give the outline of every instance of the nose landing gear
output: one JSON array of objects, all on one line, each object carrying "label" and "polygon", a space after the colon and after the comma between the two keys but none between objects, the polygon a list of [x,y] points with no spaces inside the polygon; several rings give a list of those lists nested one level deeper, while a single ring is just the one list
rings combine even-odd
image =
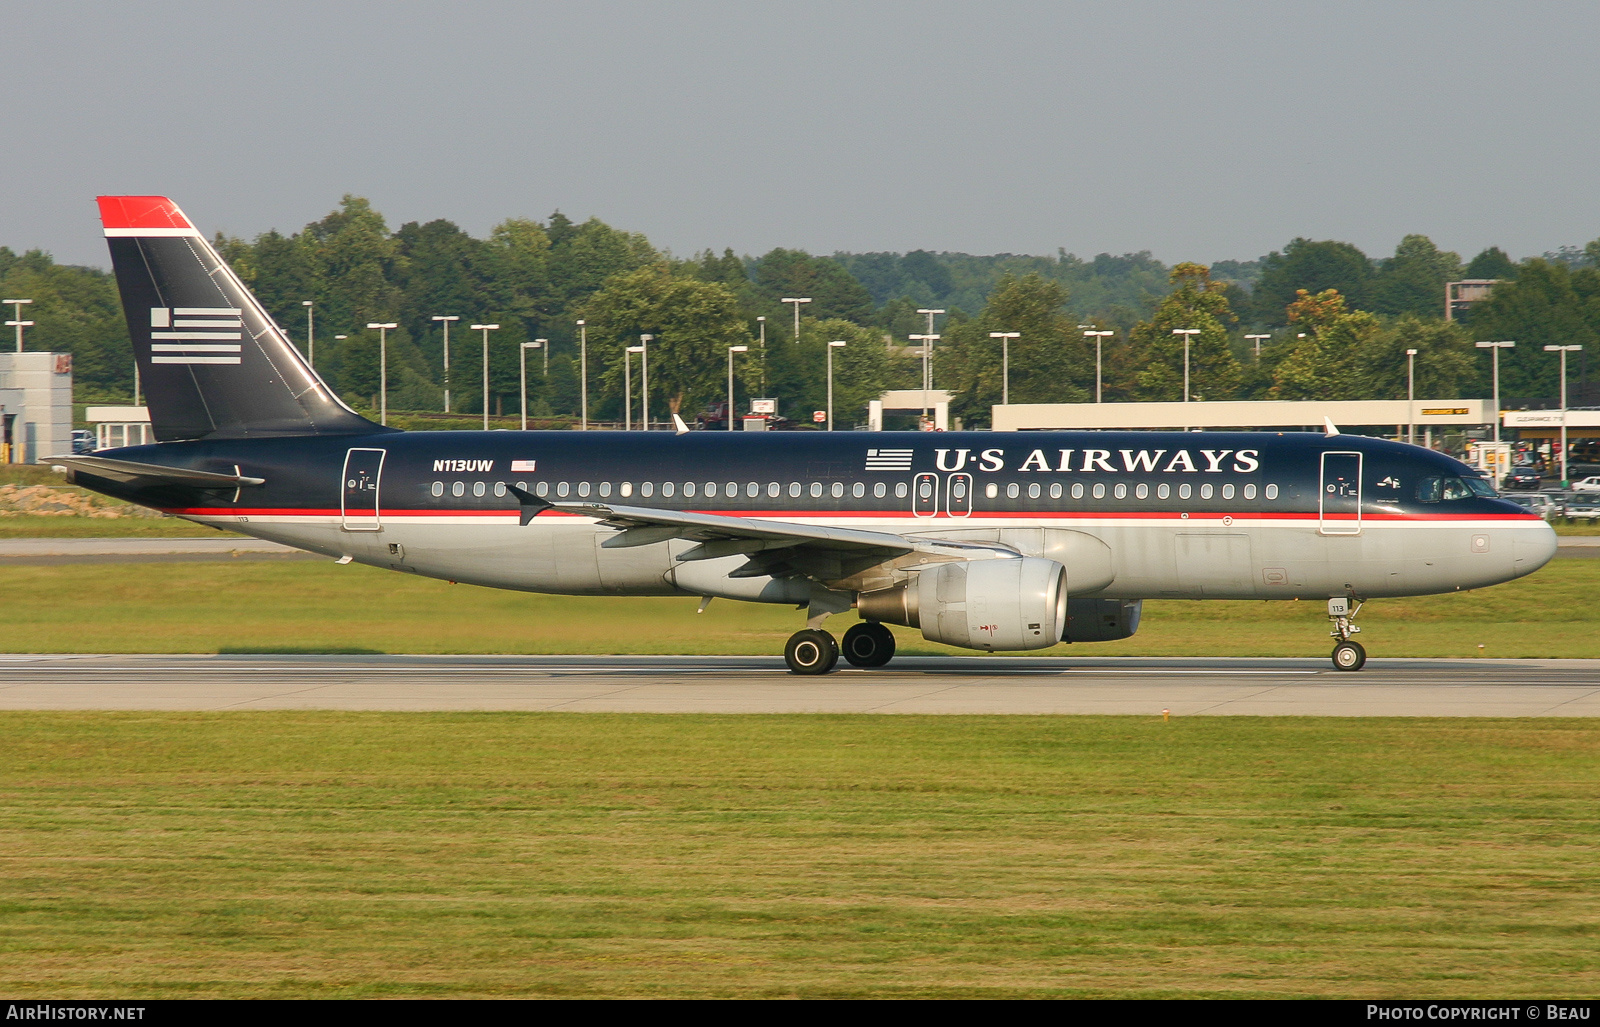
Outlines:
[{"label": "nose landing gear", "polygon": [[1352,609],[1353,600],[1347,597],[1336,597],[1328,600],[1328,615],[1334,626],[1330,634],[1337,639],[1331,658],[1335,669],[1339,671],[1357,671],[1363,668],[1367,656],[1364,646],[1352,639],[1352,635],[1360,632],[1362,628],[1351,625],[1351,621],[1359,612],[1363,604],[1356,600]]}]

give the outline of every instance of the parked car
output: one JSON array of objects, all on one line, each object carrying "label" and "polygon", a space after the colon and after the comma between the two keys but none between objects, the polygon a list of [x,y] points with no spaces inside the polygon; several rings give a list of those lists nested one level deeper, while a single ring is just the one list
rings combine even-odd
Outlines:
[{"label": "parked car", "polygon": [[85,429],[72,430],[71,437],[71,443],[72,453],[76,455],[94,453],[97,447],[97,441],[94,433]]},{"label": "parked car", "polygon": [[1520,465],[1512,468],[1505,477],[1502,483],[1502,489],[1524,489],[1537,490],[1541,484],[1541,476],[1535,468],[1529,465]]},{"label": "parked car", "polygon": [[1589,492],[1600,493],[1600,475],[1593,475],[1571,483],[1571,489],[1576,492]]},{"label": "parked car", "polygon": [[1503,498],[1528,508],[1548,521],[1554,521],[1560,514],[1561,506],[1548,495],[1541,493],[1530,493],[1514,495],[1504,495]]},{"label": "parked car", "polygon": [[1564,512],[1566,519],[1570,522],[1581,520],[1588,521],[1591,525],[1600,520],[1600,495],[1590,494],[1579,494],[1572,497],[1566,502]]}]

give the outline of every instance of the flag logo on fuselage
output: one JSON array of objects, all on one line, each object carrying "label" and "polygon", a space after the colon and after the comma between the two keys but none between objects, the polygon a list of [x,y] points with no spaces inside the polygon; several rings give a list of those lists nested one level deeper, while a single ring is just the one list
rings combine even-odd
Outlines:
[{"label": "flag logo on fuselage", "polygon": [[178,308],[150,308],[152,364],[241,364],[242,311],[238,308],[204,307],[182,307]]},{"label": "flag logo on fuselage", "polygon": [[879,448],[867,450],[865,467],[866,471],[909,471],[912,465],[913,449],[895,449]]}]

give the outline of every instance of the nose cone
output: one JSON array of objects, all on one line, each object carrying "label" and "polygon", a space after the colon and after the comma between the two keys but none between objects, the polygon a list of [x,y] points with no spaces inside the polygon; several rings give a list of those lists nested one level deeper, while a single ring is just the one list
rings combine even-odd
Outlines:
[{"label": "nose cone", "polygon": [[1520,578],[1541,568],[1553,558],[1558,548],[1557,537],[1552,527],[1542,520],[1532,520],[1516,529],[1513,538],[1513,575]]}]

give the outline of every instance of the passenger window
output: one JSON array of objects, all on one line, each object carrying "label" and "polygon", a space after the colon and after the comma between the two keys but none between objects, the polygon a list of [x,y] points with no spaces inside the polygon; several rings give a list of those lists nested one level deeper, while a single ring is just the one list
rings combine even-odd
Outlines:
[{"label": "passenger window", "polygon": [[834,482],[831,486],[831,494],[834,499],[842,498],[844,494],[844,485],[840,482]]},{"label": "passenger window", "polygon": [[864,484],[860,482],[855,482],[851,488],[851,493],[853,498],[863,498],[865,494],[865,488]]},{"label": "passenger window", "polygon": [[995,499],[998,495],[998,485],[993,482],[988,482],[985,488],[985,496],[989,499]]},{"label": "passenger window", "polygon": [[1246,500],[1253,500],[1256,498],[1257,488],[1254,484],[1248,484],[1244,486],[1243,495]]},{"label": "passenger window", "polygon": [[1200,498],[1203,500],[1210,500],[1213,496],[1213,486],[1208,483],[1201,485],[1200,494]]},{"label": "passenger window", "polygon": [[1059,482],[1051,484],[1049,494],[1051,499],[1058,500],[1062,497],[1062,485]]},{"label": "passenger window", "polygon": [[[735,498],[740,494],[737,482],[727,482],[724,493],[727,498]],[[708,485],[708,495],[712,492]]]},{"label": "passenger window", "polygon": [[750,498],[755,498],[759,496],[761,490],[759,484],[754,482],[749,482],[746,486],[746,495]]},{"label": "passenger window", "polygon": [[895,488],[895,496],[898,500],[907,498],[909,490],[906,482],[897,482]]},{"label": "passenger window", "polygon": [[802,494],[802,487],[800,483],[796,482],[791,482],[788,488],[788,493],[791,498],[799,498]]},{"label": "passenger window", "polygon": [[549,492],[549,483],[546,481],[539,481],[536,486],[535,493],[538,497],[543,498],[547,496]]},{"label": "passenger window", "polygon": [[631,482],[623,482],[619,488],[619,494],[624,498],[632,496],[633,491],[633,486]]},{"label": "passenger window", "polygon": [[1222,498],[1225,500],[1230,500],[1234,498],[1235,492],[1235,485],[1231,484],[1224,484],[1222,488]]},{"label": "passenger window", "polygon": [[1137,499],[1143,500],[1148,498],[1149,492],[1148,484],[1140,483],[1136,487],[1135,494]]},{"label": "passenger window", "polygon": [[809,492],[812,498],[820,498],[823,494],[823,485],[819,482],[810,482]]},{"label": "passenger window", "polygon": [[1092,493],[1094,499],[1101,499],[1105,498],[1106,490],[1104,483],[1096,483],[1093,487]]},{"label": "passenger window", "polygon": [[[695,496],[696,488],[695,483],[691,482],[686,482],[683,487],[683,495],[687,498],[691,498]],[[674,483],[665,483],[663,489],[665,495],[670,497]]]},{"label": "passenger window", "polygon": [[1157,486],[1157,498],[1161,500],[1167,500],[1170,496],[1170,485],[1166,483],[1162,483]]},{"label": "passenger window", "polygon": [[601,497],[609,497],[612,490],[612,486],[610,482],[601,482],[598,487],[598,492]]},{"label": "passenger window", "polygon": [[1269,484],[1265,486],[1265,498],[1269,500],[1277,499],[1278,494],[1278,486],[1275,484]]},{"label": "passenger window", "polygon": [[1041,492],[1039,483],[1030,483],[1028,490],[1028,499],[1039,499]]},{"label": "passenger window", "polygon": [[590,482],[584,481],[578,484],[577,492],[580,497],[586,497],[590,495],[591,489]]},{"label": "passenger window", "polygon": [[[714,498],[717,494],[717,485],[713,482],[707,482],[704,487],[703,493],[706,498]],[[694,494],[693,483],[687,483],[685,487],[685,494],[691,496]]]},{"label": "passenger window", "polygon": [[768,483],[767,490],[768,498],[775,498],[779,496],[781,492],[781,485],[776,482]]},{"label": "passenger window", "polygon": [[460,481],[452,482],[451,491],[452,496],[457,497],[462,497],[465,493],[465,487],[464,483]]},{"label": "passenger window", "polygon": [[1178,494],[1180,500],[1187,500],[1191,498],[1192,492],[1191,486],[1187,483],[1182,483],[1179,487]]},{"label": "passenger window", "polygon": [[444,493],[444,484],[438,480],[432,483],[430,491],[434,497],[441,497]]},{"label": "passenger window", "polygon": [[878,482],[874,484],[873,492],[874,497],[880,499],[885,498],[886,494],[886,485],[882,482]]},{"label": "passenger window", "polygon": [[1016,499],[1019,495],[1019,485],[1015,482],[1006,484],[1006,495],[1008,499]]},{"label": "passenger window", "polygon": [[1118,482],[1114,487],[1113,494],[1115,499],[1125,499],[1127,495],[1127,487],[1125,483]]},{"label": "passenger window", "polygon": [[569,495],[570,489],[569,483],[564,481],[557,484],[556,490],[558,497],[566,497]]},{"label": "passenger window", "polygon": [[528,487],[526,482],[520,481],[516,483],[517,488],[526,492]]},{"label": "passenger window", "polygon": [[1424,503],[1434,503],[1440,501],[1442,492],[1441,481],[1438,477],[1424,477],[1418,483],[1416,493],[1418,501]]},{"label": "passenger window", "polygon": [[1072,498],[1076,500],[1084,498],[1084,485],[1080,482],[1072,484],[1071,493]]},{"label": "passenger window", "polygon": [[[645,482],[640,484],[640,491],[642,496],[648,498],[653,496],[654,492],[654,484],[651,482]],[[670,488],[670,483],[665,487]]]},{"label": "passenger window", "polygon": [[508,490],[505,482],[496,482],[494,489],[494,494],[497,498],[506,496]]},{"label": "passenger window", "polygon": [[484,496],[487,490],[486,483],[482,481],[476,481],[473,486],[473,494],[475,498],[480,498]]}]

